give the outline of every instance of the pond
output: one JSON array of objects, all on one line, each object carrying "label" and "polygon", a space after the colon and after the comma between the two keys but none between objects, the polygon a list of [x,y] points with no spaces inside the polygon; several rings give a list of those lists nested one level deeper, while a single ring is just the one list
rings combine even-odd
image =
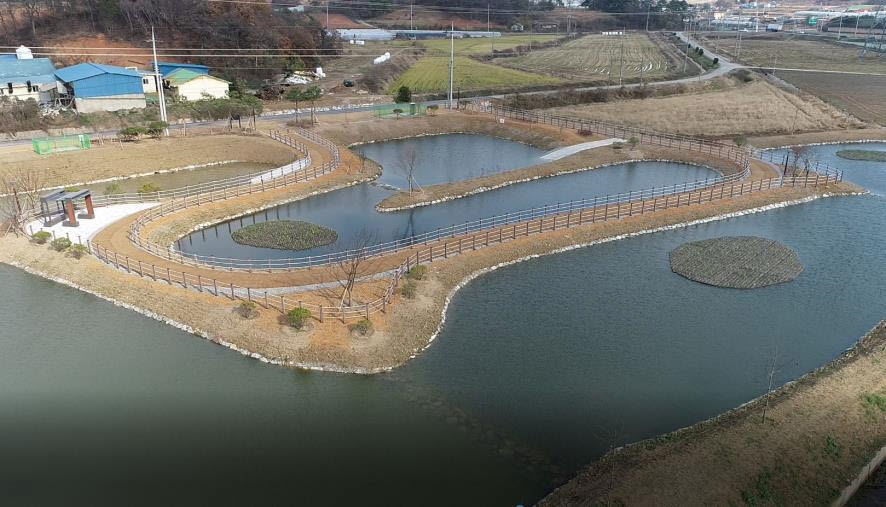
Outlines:
[{"label": "pond", "polygon": [[[717,177],[718,173],[708,168],[685,164],[662,162],[637,162],[591,170],[517,184],[463,198],[405,211],[381,213],[375,210],[375,205],[396,191],[375,184],[361,184],[286,204],[193,232],[176,243],[178,250],[195,254],[244,259],[256,259],[302,257],[353,248],[355,236],[364,231],[372,235],[373,243],[381,243],[417,235],[455,224],[534,207],[603,195]],[[230,234],[241,227],[264,221],[281,219],[311,222],[337,231],[339,240],[329,245],[299,252],[257,248],[235,243]],[[457,166],[445,158],[422,158],[422,168],[416,171],[416,178],[420,184],[440,180],[455,180],[470,177],[471,171],[484,166],[490,154],[480,151],[475,160],[460,160]],[[491,143],[503,165],[496,167],[514,169],[518,160],[523,160],[523,167],[538,162],[535,156],[529,156],[526,145],[483,136],[470,136],[470,146],[480,142],[475,138],[480,137]],[[385,156],[380,160],[385,167],[394,152],[385,142],[366,146]],[[421,147],[436,150],[448,136],[419,137]],[[403,141],[391,141],[398,150],[408,145]],[[463,135],[452,135],[463,140]],[[507,147],[516,151],[509,154]]]},{"label": "pond", "polygon": [[[0,489],[14,503],[109,503],[107,498],[154,503],[174,491],[178,502],[301,502],[312,505],[530,505],[612,445],[657,435],[717,414],[765,392],[767,366],[777,345],[781,366],[774,381],[779,385],[832,360],[884,317],[886,266],[881,260],[886,234],[886,198],[875,195],[826,199],[748,216],[628,239],[528,261],[485,274],[457,293],[450,307],[445,328],[432,347],[393,373],[368,377],[293,371],[266,365],[72,289],[0,265],[0,399]],[[719,236],[754,234],[780,241],[795,249],[806,269],[794,282],[750,291],[720,289],[691,282],[669,271],[668,252],[681,243]]]},{"label": "pond", "polygon": [[[836,153],[842,150],[866,150],[886,152],[886,142],[877,142],[873,143],[851,143],[809,146],[791,149],[792,152],[799,152],[803,155],[823,162],[844,171],[844,178],[858,184],[879,195],[886,195],[886,164],[879,162],[852,160],[839,157]],[[780,159],[788,149],[776,149],[771,151],[779,155]]]}]

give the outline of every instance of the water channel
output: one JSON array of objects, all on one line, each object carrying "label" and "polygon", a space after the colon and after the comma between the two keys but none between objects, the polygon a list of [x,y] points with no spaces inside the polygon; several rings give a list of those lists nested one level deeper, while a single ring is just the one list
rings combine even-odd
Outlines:
[{"label": "water channel", "polygon": [[[288,501],[313,505],[528,505],[613,445],[659,434],[722,412],[766,391],[766,365],[776,344],[784,363],[775,380],[781,384],[831,360],[884,317],[886,269],[881,257],[886,229],[886,198],[876,195],[830,199],[606,244],[524,262],[483,275],[459,292],[451,304],[444,330],[430,349],[393,373],[368,377],[294,371],[268,366],[90,296],[0,265],[0,423],[0,488],[13,503],[44,500],[72,503],[119,498],[127,503],[147,503],[175,492],[181,503]],[[693,283],[670,272],[666,254],[682,242],[734,234],[756,234],[781,241],[796,249],[806,269],[795,282],[751,291],[720,289]],[[886,188],[886,174],[863,166],[870,187]],[[857,173],[846,165],[847,180]]]},{"label": "water channel", "polygon": [[[411,145],[420,155],[414,176],[420,185],[458,181],[485,174],[492,174],[540,163],[543,151],[519,143],[478,135],[451,134],[369,144],[362,147],[366,156],[381,164],[384,169],[379,183],[366,183],[293,202],[196,231],[177,242],[177,247],[184,252],[230,258],[253,259],[302,257],[352,248],[354,237],[362,231],[371,233],[374,244],[405,238],[455,224],[549,204],[716,177],[718,173],[708,168],[684,164],[661,162],[643,162],[624,164],[517,184],[463,198],[401,212],[383,213],[375,211],[376,204],[397,191],[386,187],[406,185],[402,175],[396,169],[401,162],[400,155]],[[230,234],[241,227],[263,221],[280,219],[302,220],[325,226],[338,232],[339,240],[329,245],[299,252],[259,248],[236,244]],[[465,157],[465,146],[479,150],[476,156]]]}]

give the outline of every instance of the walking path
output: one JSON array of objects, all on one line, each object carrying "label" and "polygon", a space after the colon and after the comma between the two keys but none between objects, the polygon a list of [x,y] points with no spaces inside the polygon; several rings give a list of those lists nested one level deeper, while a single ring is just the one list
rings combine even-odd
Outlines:
[{"label": "walking path", "polygon": [[584,151],[600,147],[608,146],[617,143],[625,143],[626,140],[618,138],[603,139],[605,140],[587,142],[560,148],[552,151],[540,157],[543,160],[553,161]]}]

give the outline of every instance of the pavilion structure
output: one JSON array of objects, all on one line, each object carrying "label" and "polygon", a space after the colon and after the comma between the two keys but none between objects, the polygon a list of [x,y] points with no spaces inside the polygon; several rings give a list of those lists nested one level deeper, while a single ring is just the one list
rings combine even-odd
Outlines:
[{"label": "pavilion structure", "polygon": [[75,201],[83,200],[85,205],[86,215],[82,214],[79,218],[92,219],[95,217],[93,201],[90,190],[87,189],[69,192],[61,189],[53,191],[42,196],[40,200],[41,210],[44,217],[44,226],[50,226],[61,220],[64,220],[63,226],[74,227],[79,226],[76,209]]}]

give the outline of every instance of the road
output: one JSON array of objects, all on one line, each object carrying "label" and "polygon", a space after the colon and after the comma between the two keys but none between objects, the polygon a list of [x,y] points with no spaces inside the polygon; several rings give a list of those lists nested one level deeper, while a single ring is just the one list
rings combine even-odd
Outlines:
[{"label": "road", "polygon": [[[671,80],[619,85],[608,85],[592,86],[569,89],[573,91],[587,91],[597,89],[608,89],[631,88],[643,86],[659,86],[694,82],[712,79],[726,74],[735,69],[745,67],[742,65],[733,63],[728,59],[702,46],[709,57],[714,58],[719,58],[719,67],[709,72],[695,76]],[[347,113],[371,111],[381,107],[387,107],[391,104],[375,105],[323,110],[316,110],[315,115],[330,115]],[[275,114],[265,113],[258,120],[275,121],[284,120],[295,117],[295,113]],[[0,140],[0,148],[28,145],[32,143],[31,139]],[[225,126],[229,120],[218,120],[216,121],[204,121],[187,123],[190,126]],[[546,95],[560,93],[563,89],[554,89],[520,93],[523,95]],[[497,99],[504,98],[511,94],[498,94],[472,97],[469,99]],[[423,101],[423,105],[435,105],[444,106],[448,104],[446,100]],[[685,42],[690,42],[695,45],[699,44],[682,32],[676,32],[678,37]],[[94,134],[107,135],[117,134],[117,128],[94,132]]]}]

